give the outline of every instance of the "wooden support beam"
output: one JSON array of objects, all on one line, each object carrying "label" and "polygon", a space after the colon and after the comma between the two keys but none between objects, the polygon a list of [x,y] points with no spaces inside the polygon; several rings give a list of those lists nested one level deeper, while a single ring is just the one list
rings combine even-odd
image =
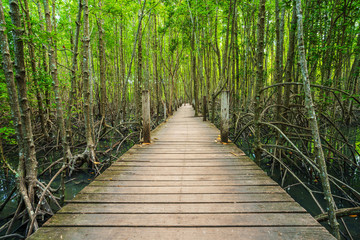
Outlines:
[{"label": "wooden support beam", "polygon": [[151,142],[151,138],[150,134],[151,130],[150,124],[151,120],[150,115],[150,94],[149,90],[143,90],[142,93],[142,109],[143,127],[143,142],[145,143],[149,143]]},{"label": "wooden support beam", "polygon": [[228,142],[229,128],[229,91],[223,91],[221,94],[221,142],[226,143]]},{"label": "wooden support beam", "polygon": [[207,119],[207,100],[206,96],[203,96],[203,121],[206,121]]}]

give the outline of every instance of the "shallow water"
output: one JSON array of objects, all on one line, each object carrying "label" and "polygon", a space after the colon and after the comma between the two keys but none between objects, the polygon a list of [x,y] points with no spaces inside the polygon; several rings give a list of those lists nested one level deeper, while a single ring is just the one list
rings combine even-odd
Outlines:
[{"label": "shallow water", "polygon": [[[317,206],[315,202],[311,196],[308,192],[302,185],[298,184],[298,181],[288,173],[282,186],[296,202],[297,202],[313,216],[315,216],[321,213],[321,210]],[[355,217],[346,217],[342,218],[347,226],[354,240],[355,239],[360,239],[360,216]],[[278,166],[276,167],[272,176],[271,173],[271,167],[269,162],[262,162],[261,167],[268,175],[280,185],[282,184],[282,176]],[[311,180],[314,182],[310,182],[310,180],[301,178],[301,174],[302,173],[298,174],[304,183],[313,190],[322,192],[322,187],[320,181],[316,180]],[[349,182],[350,184],[355,190],[360,191],[360,179],[359,174],[357,171]],[[340,208],[344,208],[355,207],[346,201],[340,200],[334,196],[335,201]],[[313,193],[317,200],[326,211],[326,203],[324,199],[322,194]],[[250,158],[254,159],[254,157],[250,151],[245,151],[250,148],[247,143],[243,143],[245,144],[239,146]],[[341,231],[346,232],[341,221],[339,220]],[[321,224],[329,230],[330,230],[329,225],[325,222]],[[341,197],[341,194],[335,191],[335,195],[339,194]],[[343,238],[346,239],[351,239],[349,238]]]},{"label": "shallow water", "polygon": [[[297,183],[295,179],[289,176],[288,176],[284,182],[284,189],[289,193],[291,197],[310,213],[313,217],[321,213],[320,209],[319,209],[310,195],[306,189],[300,185],[290,186],[292,187],[285,187]],[[350,218],[352,217],[345,217],[343,218],[354,240],[355,239],[360,239],[360,217]],[[347,202],[341,201],[335,197],[335,201],[337,202],[337,206],[343,208],[354,207]],[[323,198],[323,194],[318,194],[314,194],[319,203],[324,207],[326,204]],[[281,177],[279,171],[271,177],[281,185]],[[320,182],[315,184],[318,190],[320,192],[322,188]],[[326,222],[321,224],[330,230],[329,226]],[[268,168],[268,173],[270,176],[270,171]],[[340,229],[345,232],[344,228]],[[342,227],[341,221],[339,221],[339,222]],[[310,185],[309,181],[307,185]],[[356,188],[359,189],[359,186]]]},{"label": "shallow water", "polygon": [[[95,178],[94,171],[89,168],[88,169],[85,163],[81,170],[72,173],[70,177],[66,175],[65,183],[66,181],[65,194],[65,200],[70,200],[74,198],[78,192],[79,192],[90,183]],[[16,180],[14,175],[9,173],[9,175],[6,179],[3,169],[0,169],[0,205],[4,202],[11,192],[16,185]],[[0,226],[1,226],[8,221],[3,220],[15,211],[18,204],[18,198],[13,198],[6,206],[0,214]],[[135,144],[131,141],[128,141],[123,143],[118,153],[115,148],[110,154],[119,157]],[[112,145],[112,142],[103,141],[99,143],[98,149],[105,150]],[[60,185],[60,174],[50,186],[55,189]],[[45,184],[51,179],[51,175],[49,174],[41,177],[39,180]],[[16,165],[17,158],[15,155],[11,158],[7,158],[10,164],[15,167]],[[61,153],[61,149],[57,154],[55,153],[52,157],[54,160],[58,158]],[[50,204],[56,212],[58,209],[54,204]],[[5,235],[5,231],[0,232],[0,236]],[[42,165],[40,157],[39,159],[39,166]],[[51,174],[55,174],[54,170]],[[47,159],[51,162],[52,159]],[[102,171],[106,169],[105,166]],[[59,194],[54,194],[57,196]]]}]

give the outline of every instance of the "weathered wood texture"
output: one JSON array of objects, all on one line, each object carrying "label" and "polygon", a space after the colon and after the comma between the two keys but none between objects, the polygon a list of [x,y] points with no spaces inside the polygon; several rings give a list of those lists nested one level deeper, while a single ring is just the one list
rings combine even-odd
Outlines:
[{"label": "weathered wood texture", "polygon": [[333,237],[281,188],[235,146],[231,144],[221,144],[219,132],[212,124],[193,117],[194,113],[189,105],[181,108],[167,123],[163,124],[152,133],[152,145],[136,145],[88,186],[83,189],[80,193],[33,235],[29,239],[191,239],[333,239]]},{"label": "weathered wood texture", "polygon": [[143,90],[142,93],[142,112],[143,130],[143,142],[146,143],[150,143],[151,141],[151,134],[150,136],[151,129],[150,124],[151,126],[150,107],[150,94],[149,90]]},{"label": "weathered wood texture", "polygon": [[229,128],[229,91],[223,91],[221,94],[221,136],[221,142],[226,143],[228,142]]}]

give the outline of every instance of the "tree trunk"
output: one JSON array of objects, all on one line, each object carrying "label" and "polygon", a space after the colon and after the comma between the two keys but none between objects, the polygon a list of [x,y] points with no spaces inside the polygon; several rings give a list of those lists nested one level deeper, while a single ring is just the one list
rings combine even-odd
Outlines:
[{"label": "tree trunk", "polygon": [[[282,61],[283,57],[283,51],[282,53],[283,48],[281,38],[281,32],[280,13],[279,0],[276,0],[275,3],[276,26],[276,49],[275,64],[276,68],[275,73],[275,83],[282,83],[282,79],[283,63]],[[276,111],[276,117],[277,121],[281,121],[280,117],[282,108],[280,106],[282,103],[282,88],[280,85],[277,90],[277,97],[276,104],[278,105]]]},{"label": "tree trunk", "polygon": [[[135,118],[139,123],[141,116],[141,111],[142,107],[141,102],[141,95],[142,73],[142,23],[141,25],[142,14],[143,14],[141,10],[139,10],[139,22],[138,41],[138,53],[137,72],[137,80],[135,86],[135,105],[136,103],[135,110]],[[141,5],[141,0],[139,0],[139,4]]]},{"label": "tree trunk", "polygon": [[[227,24],[225,42],[222,59],[222,69],[220,62],[221,62],[220,53],[219,49],[217,45],[217,36],[215,33],[215,40],[217,51],[218,58],[219,72],[219,82],[217,87],[214,91],[212,95],[212,100],[214,104],[217,97],[226,86],[227,86],[228,80],[226,73],[228,69],[228,52],[230,27],[232,12],[233,6],[235,9],[236,1],[237,0],[231,1],[233,0],[230,0],[229,4],[229,8]],[[212,109],[215,109],[215,106],[213,106]]]},{"label": "tree trunk", "polygon": [[26,21],[27,25],[28,45],[31,67],[33,79],[35,86],[36,95],[39,113],[40,121],[41,128],[42,132],[47,140],[49,136],[48,133],[46,129],[46,118],[44,114],[44,109],[42,101],[42,97],[40,92],[39,87],[38,81],[39,77],[37,73],[36,65],[35,54],[34,44],[31,37],[33,35],[28,3],[27,0],[24,0],[25,12]]},{"label": "tree trunk", "polygon": [[[295,57],[295,53],[296,33],[297,17],[296,8],[296,4],[295,0],[293,2],[293,12],[290,31],[289,36],[289,46],[287,56],[287,61],[285,71],[285,82],[292,82],[291,75],[294,65]],[[286,107],[289,106],[290,102],[290,94],[291,86],[289,85],[285,87],[285,92],[284,90],[285,95],[284,100],[284,104]]]},{"label": "tree trunk", "polygon": [[[57,60],[56,47],[56,43],[54,39],[50,37],[48,41],[48,48],[50,71],[53,83],[54,95],[55,93],[56,110],[58,126],[60,133],[61,140],[64,153],[64,162],[66,162],[72,158],[72,156],[69,145],[67,139],[65,127],[65,123],[63,113],[62,99],[60,93],[59,87],[59,83],[57,69]],[[44,6],[46,26],[46,30],[50,36],[52,33],[52,26],[50,17],[49,2],[48,0],[44,0]],[[53,0],[53,4],[55,4],[55,0]],[[54,27],[55,30],[55,24]]]},{"label": "tree trunk", "polygon": [[68,133],[68,137],[72,136],[71,135],[71,120],[73,104],[75,103],[76,91],[76,80],[77,62],[79,39],[81,23],[81,14],[83,6],[82,5],[82,0],[78,0],[78,11],[76,21],[76,27],[73,52],[72,60],[71,75],[70,77],[71,81],[71,89],[69,92],[69,97],[67,109],[68,109],[67,125],[66,128]]},{"label": "tree trunk", "polygon": [[[350,73],[349,78],[350,87],[349,87],[348,91],[355,95],[356,92],[358,79],[360,74],[360,34],[358,34],[357,38],[357,43],[354,62],[353,62]],[[346,124],[350,124],[351,120],[352,111],[353,107],[353,101],[348,101],[347,114]]]},{"label": "tree trunk", "polygon": [[301,0],[296,0],[296,4],[298,20],[298,37],[299,61],[303,78],[303,82],[305,94],[305,103],[309,116],[309,122],[313,137],[314,141],[315,155],[315,161],[319,164],[320,170],[320,177],[324,193],[324,196],[329,210],[328,212],[331,229],[332,234],[338,239],[340,239],[339,225],[336,218],[335,203],[331,191],[327,170],[326,162],[323,150],[321,145],[321,141],[320,136],[314,105],[311,93],[309,76],[308,72],[307,63],[304,44],[303,29],[303,22],[302,15]]},{"label": "tree trunk", "polygon": [[[42,70],[43,72],[41,77],[44,78],[48,72],[47,53],[46,45],[47,44],[43,43],[41,49],[41,55],[42,59],[41,64]],[[44,113],[46,118],[46,122],[49,118],[50,114],[50,98],[49,87],[50,86],[46,85],[45,94],[45,104]],[[38,10],[39,19],[40,23],[40,29],[44,32],[45,32],[45,28],[43,22],[43,18],[40,1],[41,0],[37,0],[36,3]]]},{"label": "tree trunk", "polygon": [[123,80],[122,87],[123,87],[122,92],[122,121],[126,122],[126,113],[127,107],[126,109],[127,95],[127,80],[125,74],[125,69],[124,54],[124,50],[123,37],[124,39],[123,32],[123,18],[121,15],[120,22],[120,63],[122,82]]},{"label": "tree trunk", "polygon": [[5,29],[6,24],[3,9],[2,0],[0,2],[0,40],[3,44],[0,45],[1,46],[2,60],[3,60],[2,65],[4,72],[7,88],[9,100],[9,104],[16,133],[19,151],[19,158],[22,159],[24,158],[23,136],[20,109],[16,87],[14,79],[13,64],[10,53],[7,34],[6,33],[6,27]]},{"label": "tree trunk", "polygon": [[159,83],[158,68],[157,64],[158,58],[158,52],[157,54],[158,48],[157,29],[157,18],[155,13],[154,16],[154,37],[153,41],[154,55],[154,76],[156,100],[156,122],[160,121],[159,120],[160,110],[160,104],[159,87],[160,89]]},{"label": "tree trunk", "polygon": [[89,19],[88,0],[84,0],[84,16],[83,39],[83,95],[84,113],[85,127],[85,133],[87,145],[87,148],[85,152],[89,155],[89,160],[95,162],[95,150],[94,141],[93,137],[92,130],[91,118],[92,114],[90,94],[91,89],[90,88],[90,74],[89,70],[90,58],[90,46],[89,23]]},{"label": "tree trunk", "polygon": [[265,12],[266,14],[265,6],[266,0],[260,0],[259,9],[259,14],[258,16],[259,20],[258,24],[257,55],[257,73],[255,91],[255,97],[254,101],[255,105],[255,115],[254,119],[255,127],[255,140],[254,145],[256,161],[259,165],[261,158],[261,143],[260,114],[262,109],[261,102],[261,94],[260,90],[264,87],[264,71],[263,67],[264,61],[264,44],[265,22]]},{"label": "tree trunk", "polygon": [[[191,73],[194,89],[193,87],[194,101],[195,117],[199,116],[198,115],[199,108],[198,91],[198,80],[196,72],[196,62],[195,43],[195,33],[193,29],[192,33],[190,45],[191,45],[191,71],[192,69]],[[194,29],[194,26],[193,27]]]},{"label": "tree trunk", "polygon": [[[101,18],[97,18],[97,22],[99,35],[99,51],[100,71],[100,115],[102,119],[103,125],[106,126],[105,118],[106,114],[106,104],[107,100],[106,95],[106,71],[105,62],[106,60],[105,45],[103,37],[104,37],[103,20],[101,15],[100,13],[100,17]],[[98,4],[99,6],[99,10],[100,12],[101,13],[102,1],[100,0]]]},{"label": "tree trunk", "polygon": [[[29,102],[27,96],[27,88],[24,55],[23,36],[24,32],[21,23],[21,17],[19,8],[19,4],[17,0],[9,0],[10,10],[10,14],[12,23],[15,27],[12,32],[13,33],[15,60],[15,78],[17,86],[19,102],[19,107],[21,119],[22,134],[21,136],[23,141],[19,142],[23,144],[24,159],[20,155],[18,170],[18,179],[19,189],[26,206],[28,213],[32,221],[36,217],[34,213],[33,207],[37,177],[37,163],[35,147],[33,137]],[[35,222],[35,229],[39,228],[35,220]],[[10,60],[10,54],[6,59]],[[12,89],[11,94],[15,93]],[[9,49],[8,46],[3,47]],[[8,55],[5,51],[4,55]],[[7,70],[12,71],[12,68]],[[3,16],[2,10],[1,11]]]}]

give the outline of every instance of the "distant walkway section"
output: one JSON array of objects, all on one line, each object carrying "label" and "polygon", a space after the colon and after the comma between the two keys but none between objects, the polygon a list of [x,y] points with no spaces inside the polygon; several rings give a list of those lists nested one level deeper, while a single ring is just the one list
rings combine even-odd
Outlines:
[{"label": "distant walkway section", "polygon": [[219,131],[212,124],[194,116],[191,106],[183,106],[165,123],[159,126],[152,134],[152,143],[148,145],[137,145],[132,148],[115,163],[83,190],[41,228],[29,238],[33,240],[38,239],[78,239],[93,240],[128,239],[183,239],[192,240],[205,239],[209,240],[246,239],[319,239],[329,240],[334,238],[275,182],[239,149],[233,144],[220,144]]}]

